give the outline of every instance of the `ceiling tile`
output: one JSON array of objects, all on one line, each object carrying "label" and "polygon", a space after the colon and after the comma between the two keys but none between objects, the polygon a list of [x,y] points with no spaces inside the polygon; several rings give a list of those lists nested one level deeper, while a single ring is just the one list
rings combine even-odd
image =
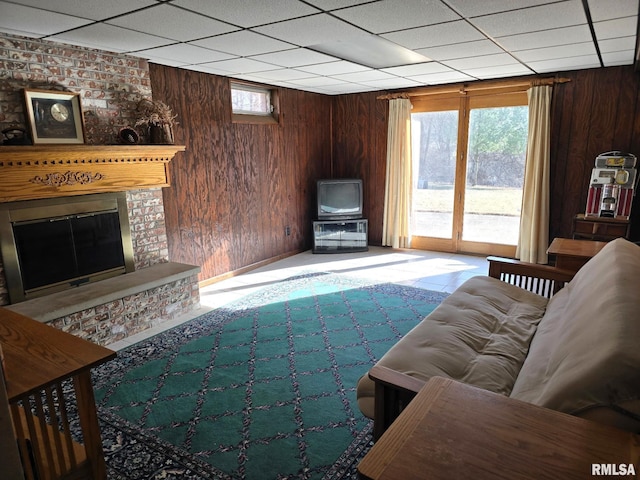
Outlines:
[{"label": "ceiling tile", "polygon": [[507,50],[515,51],[554,46],[592,41],[591,33],[587,24],[582,25],[567,27],[517,35],[503,36],[495,40]]},{"label": "ceiling tile", "polygon": [[514,76],[527,75],[533,73],[530,69],[520,64],[510,64],[512,65],[507,65],[484,67],[481,68],[465,69],[464,73],[479,79],[486,79],[507,77]]},{"label": "ceiling tile", "polygon": [[518,51],[516,55],[519,60],[525,63],[547,60],[580,56],[589,55],[596,55],[596,50],[593,42],[584,43],[533,49]]},{"label": "ceiling tile", "polygon": [[276,51],[291,49],[293,45],[250,31],[244,30],[240,31],[203,39],[191,42],[193,44],[240,56],[248,56],[261,54]]},{"label": "ceiling tile", "polygon": [[452,69],[437,62],[429,62],[426,63],[381,69],[382,71],[399,76],[412,76],[428,74],[449,71]]},{"label": "ceiling tile", "polygon": [[27,36],[39,37],[56,33],[60,31],[71,29],[91,23],[89,20],[62,14],[54,13],[19,5],[15,5],[4,2],[0,2],[0,11],[3,13],[0,16],[0,30],[9,32],[8,31]]},{"label": "ceiling tile", "polygon": [[505,65],[510,65],[516,63],[515,59],[510,55],[506,53],[501,53],[499,54],[469,57],[458,59],[443,61],[444,64],[456,70],[460,70],[465,71],[469,69],[500,66]]},{"label": "ceiling tile", "polygon": [[[180,41],[187,41],[213,35],[234,31],[237,27],[182,9],[166,4],[158,4],[157,6],[119,17],[108,21],[107,23],[131,29]],[[166,18],[171,18],[171,24],[167,24]]]},{"label": "ceiling tile", "polygon": [[304,48],[296,48],[282,51],[252,56],[252,58],[261,61],[288,68],[305,66],[335,61],[335,58],[327,55]]},{"label": "ceiling tile", "polygon": [[467,42],[441,46],[437,47],[431,47],[417,50],[417,52],[422,54],[436,61],[440,61],[471,57],[474,56],[481,56],[501,53],[505,52],[491,40],[480,40],[479,41]]},{"label": "ceiling tile", "polygon": [[232,24],[244,27],[252,27],[308,15],[319,13],[317,9],[297,0],[271,0],[267,1],[261,0],[224,1],[198,0],[174,0],[173,4]]},{"label": "ceiling tile", "polygon": [[334,79],[336,78],[321,76],[314,76],[316,77],[311,77],[293,80],[286,82],[292,85],[295,85],[299,87],[319,87],[329,85],[335,85],[347,83],[342,80]]},{"label": "ceiling tile", "polygon": [[333,13],[337,16],[372,33],[381,33],[458,20],[459,16],[439,0],[381,0],[381,1],[336,11]]},{"label": "ceiling tile", "polygon": [[540,5],[557,2],[557,0],[484,0],[480,1],[458,0],[447,0],[450,5],[459,13],[465,17],[474,17],[520,9]]},{"label": "ceiling tile", "polygon": [[183,62],[189,64],[193,64],[210,62],[230,59],[234,57],[228,54],[203,48],[198,46],[187,44],[174,44],[166,46],[142,50],[135,53],[135,55],[157,59],[166,59]]},{"label": "ceiling tile", "polygon": [[388,79],[360,82],[364,85],[367,85],[376,89],[376,90],[387,89],[410,88],[420,86],[421,84],[414,80],[407,78],[403,78],[397,77]]},{"label": "ceiling tile", "polygon": [[331,62],[314,65],[299,67],[299,70],[314,74],[325,75],[335,75],[360,71],[367,70],[370,68],[350,62],[344,61],[337,61],[335,62]]},{"label": "ceiling tile", "polygon": [[529,65],[535,72],[539,73],[558,72],[589,68],[597,68],[601,65],[596,55],[590,55],[588,56],[559,59],[545,60],[543,61],[530,63]]},{"label": "ceiling tile", "polygon": [[624,37],[611,39],[602,40],[598,42],[599,47],[601,52],[604,53],[625,51],[634,50],[636,45],[636,39],[633,35],[628,37]]},{"label": "ceiling tile", "polygon": [[475,80],[475,78],[460,72],[449,70],[451,71],[438,73],[423,75],[413,76],[409,78],[418,82],[429,85],[434,84],[439,84],[460,82],[469,81]]},{"label": "ceiling tile", "polygon": [[[158,4],[153,0],[102,0],[98,2],[94,2],[83,0],[12,0],[12,3],[25,5],[45,9],[50,12],[64,13],[70,15],[95,20],[102,20],[126,13],[141,8]],[[6,11],[2,7],[3,17]],[[52,21],[53,25],[58,23],[56,21]],[[63,31],[59,27],[56,31]]]},{"label": "ceiling tile", "polygon": [[610,66],[627,65],[634,63],[634,57],[635,51],[633,48],[632,50],[613,52],[602,53],[603,62],[606,67]]},{"label": "ceiling tile", "polygon": [[97,23],[66,32],[50,37],[51,40],[63,42],[111,51],[118,52],[127,52],[151,48],[172,43],[172,40],[134,31],[111,25]]},{"label": "ceiling tile", "polygon": [[[449,23],[410,29],[382,35],[385,38],[410,49],[420,49],[424,48],[483,39],[485,38],[478,30],[465,21],[456,21]],[[455,38],[450,34],[455,31]]]},{"label": "ceiling tile", "polygon": [[588,23],[580,0],[571,0],[543,6],[539,6],[475,18],[470,21],[486,34],[492,37],[497,37],[539,31]]},{"label": "ceiling tile", "polygon": [[308,72],[304,72],[296,69],[275,69],[277,70],[272,70],[260,72],[260,77],[267,80],[286,81],[294,80],[303,78],[307,78],[311,76]]},{"label": "ceiling tile", "polygon": [[394,78],[394,75],[389,74],[382,71],[376,70],[368,70],[366,71],[358,72],[336,75],[332,75],[332,77],[337,79],[356,83],[372,81],[379,80],[386,80]]},{"label": "ceiling tile", "polygon": [[246,58],[235,58],[233,59],[225,60],[217,62],[204,64],[207,66],[234,74],[243,74],[267,71],[268,70],[275,70],[273,65]]},{"label": "ceiling tile", "polygon": [[318,8],[326,11],[354,6],[360,4],[370,3],[372,0],[307,0],[307,3],[314,5]]},{"label": "ceiling tile", "polygon": [[346,41],[361,38],[367,34],[361,30],[347,23],[337,19],[327,14],[316,15],[282,22],[255,28],[254,30],[269,36],[300,46],[307,46],[319,44],[328,41]]},{"label": "ceiling tile", "polygon": [[613,38],[636,35],[637,23],[637,17],[626,17],[618,19],[599,22],[594,23],[594,28],[596,36],[599,40]]},{"label": "ceiling tile", "polygon": [[592,20],[595,22],[629,16],[635,16],[638,14],[639,6],[639,0],[589,0],[588,2]]}]

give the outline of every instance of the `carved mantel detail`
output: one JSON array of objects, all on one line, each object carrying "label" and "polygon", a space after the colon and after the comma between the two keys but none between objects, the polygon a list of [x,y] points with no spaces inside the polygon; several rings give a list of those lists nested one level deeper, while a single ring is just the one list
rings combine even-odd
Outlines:
[{"label": "carved mantel detail", "polygon": [[63,173],[55,172],[46,174],[44,177],[39,175],[30,179],[29,182],[37,184],[59,187],[65,185],[81,184],[85,185],[105,178],[103,174],[99,172],[94,173],[77,171],[68,171]]},{"label": "carved mantel detail", "polygon": [[39,146],[0,146],[0,202],[65,196],[105,192],[112,192],[146,188],[165,187],[170,185],[168,165],[177,153],[185,150],[185,146],[173,145],[100,146],[92,145],[43,145]]}]

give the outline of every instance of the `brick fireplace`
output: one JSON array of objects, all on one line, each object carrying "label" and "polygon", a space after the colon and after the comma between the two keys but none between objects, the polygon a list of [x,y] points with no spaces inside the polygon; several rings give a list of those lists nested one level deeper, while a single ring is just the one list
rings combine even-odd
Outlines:
[{"label": "brick fireplace", "polygon": [[[178,146],[100,147],[86,145],[77,147],[3,147],[0,151],[0,198],[4,209],[16,203],[23,207],[35,199],[52,198],[56,204],[98,197],[105,192],[118,192],[125,198],[128,226],[130,231],[133,271],[95,282],[9,305],[10,301],[7,288],[6,265],[0,264],[0,303],[8,308],[97,343],[106,345],[188,312],[199,306],[198,267],[169,262],[161,187],[169,185],[166,166],[176,153],[185,148]],[[73,178],[76,172],[91,172],[93,180],[83,184],[74,180],[54,181],[49,179]]]}]

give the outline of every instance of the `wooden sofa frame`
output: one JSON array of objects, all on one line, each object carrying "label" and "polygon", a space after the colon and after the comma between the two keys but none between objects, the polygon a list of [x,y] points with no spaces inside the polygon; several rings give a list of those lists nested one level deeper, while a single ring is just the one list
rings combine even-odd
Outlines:
[{"label": "wooden sofa frame", "polygon": [[[369,376],[375,383],[374,432],[374,439],[378,439],[420,390],[425,382],[421,380],[383,366],[374,366],[369,372]],[[545,297],[550,298],[572,279],[575,272],[560,269],[552,266],[536,264],[498,257],[488,257],[489,265],[488,275]]]}]

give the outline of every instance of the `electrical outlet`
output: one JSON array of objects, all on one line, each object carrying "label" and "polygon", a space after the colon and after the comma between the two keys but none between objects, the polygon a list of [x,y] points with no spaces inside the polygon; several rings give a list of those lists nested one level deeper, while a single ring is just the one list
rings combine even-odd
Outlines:
[{"label": "electrical outlet", "polygon": [[285,226],[285,234],[286,236],[290,236],[291,234],[291,230],[290,226],[286,225],[288,226]]}]

